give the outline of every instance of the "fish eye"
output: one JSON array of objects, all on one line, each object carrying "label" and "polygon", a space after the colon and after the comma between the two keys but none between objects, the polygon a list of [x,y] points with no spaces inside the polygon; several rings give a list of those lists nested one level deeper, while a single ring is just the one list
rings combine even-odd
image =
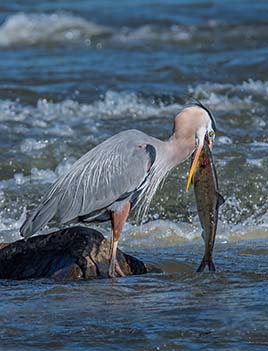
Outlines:
[{"label": "fish eye", "polygon": [[215,134],[213,130],[212,129],[209,133],[209,137],[212,138],[216,135]]}]

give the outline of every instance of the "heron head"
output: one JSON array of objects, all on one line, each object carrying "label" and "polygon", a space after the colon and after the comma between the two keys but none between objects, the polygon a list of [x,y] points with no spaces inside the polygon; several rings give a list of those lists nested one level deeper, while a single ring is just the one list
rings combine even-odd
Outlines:
[{"label": "heron head", "polygon": [[184,139],[189,151],[188,152],[189,157],[194,151],[195,153],[194,157],[189,173],[186,187],[186,191],[187,191],[198,164],[199,157],[205,141],[211,149],[215,138],[216,128],[216,124],[213,116],[209,109],[199,102],[198,102],[192,106],[186,108],[182,110],[180,114],[176,117],[175,122],[175,133],[176,131],[176,123],[181,138],[183,132]]}]

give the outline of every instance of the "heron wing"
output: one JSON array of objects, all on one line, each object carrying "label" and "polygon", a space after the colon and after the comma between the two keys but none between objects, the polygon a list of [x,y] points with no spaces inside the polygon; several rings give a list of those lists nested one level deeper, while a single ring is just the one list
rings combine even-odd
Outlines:
[{"label": "heron wing", "polygon": [[96,210],[106,208],[125,194],[133,192],[142,184],[146,177],[149,169],[148,165],[153,162],[152,155],[152,145],[148,150],[147,145],[148,139],[147,135],[137,131],[130,131],[120,133],[102,143],[87,153],[76,162],[68,173],[58,179],[52,186],[44,197],[40,205],[26,220],[21,229],[22,236],[30,236],[54,218],[58,223],[65,223],[74,219],[79,216],[84,216]]}]

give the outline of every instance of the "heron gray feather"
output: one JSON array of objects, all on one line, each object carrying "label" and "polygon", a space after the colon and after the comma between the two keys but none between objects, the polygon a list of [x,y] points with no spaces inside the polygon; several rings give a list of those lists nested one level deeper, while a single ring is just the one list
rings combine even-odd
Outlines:
[{"label": "heron gray feather", "polygon": [[58,179],[49,190],[38,207],[26,220],[21,229],[21,234],[26,237],[30,236],[54,218],[59,223],[66,223],[71,221],[78,217],[83,216],[95,211],[109,206],[115,202],[126,193],[131,193],[138,189],[142,183],[144,188],[148,187],[144,181],[148,175],[148,162],[150,162],[150,157],[143,146],[151,142],[157,145],[157,140],[137,130],[130,130],[120,133],[108,139],[91,150],[77,161],[66,174]]}]

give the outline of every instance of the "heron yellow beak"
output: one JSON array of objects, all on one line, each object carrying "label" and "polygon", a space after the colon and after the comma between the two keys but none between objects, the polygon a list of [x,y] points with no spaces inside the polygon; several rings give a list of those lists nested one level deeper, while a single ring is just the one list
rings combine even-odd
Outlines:
[{"label": "heron yellow beak", "polygon": [[186,192],[187,192],[193,176],[197,167],[198,162],[201,151],[203,147],[203,143],[200,143],[197,148],[195,154],[193,162],[192,162],[188,177],[186,187]]}]

